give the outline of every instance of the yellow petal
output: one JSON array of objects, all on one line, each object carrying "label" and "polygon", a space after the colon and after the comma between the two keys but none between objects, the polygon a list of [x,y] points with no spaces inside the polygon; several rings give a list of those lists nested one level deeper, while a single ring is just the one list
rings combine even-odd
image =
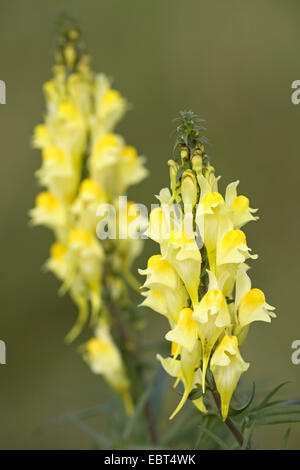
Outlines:
[{"label": "yellow petal", "polygon": [[229,406],[231,398],[240,378],[241,374],[247,370],[250,365],[244,361],[241,356],[238,347],[238,340],[236,336],[228,336],[226,334],[216,349],[211,359],[210,365],[216,384],[217,389],[221,397],[222,415],[223,420],[225,421],[228,415]]}]

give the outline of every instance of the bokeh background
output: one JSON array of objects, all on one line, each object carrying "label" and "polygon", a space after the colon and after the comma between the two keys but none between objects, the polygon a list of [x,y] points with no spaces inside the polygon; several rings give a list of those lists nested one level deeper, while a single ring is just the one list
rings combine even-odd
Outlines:
[{"label": "bokeh background", "polygon": [[[42,432],[38,431],[38,425],[64,413],[92,406],[105,400],[111,394],[100,378],[93,376],[76,351],[76,346],[66,347],[62,339],[74,321],[75,309],[68,297],[57,297],[58,284],[52,276],[41,273],[41,266],[47,257],[51,234],[45,229],[28,227],[28,210],[32,207],[37,189],[34,174],[40,163],[40,154],[29,147],[32,128],[42,120],[44,105],[41,86],[50,76],[53,50],[54,24],[58,11],[63,7],[79,21],[96,70],[114,77],[114,84],[134,105],[117,130],[147,158],[151,175],[143,185],[131,189],[130,198],[149,204],[168,179],[167,161],[172,151],[172,119],[183,109],[192,109],[207,120],[207,135],[213,143],[210,153],[224,184],[240,178],[240,190],[251,197],[252,207],[259,207],[260,221],[247,227],[248,242],[260,256],[251,274],[255,286],[262,287],[270,303],[277,307],[278,318],[271,325],[257,324],[252,328],[243,355],[251,364],[246,380],[258,379],[266,386],[290,379],[294,381],[285,392],[286,397],[300,397],[300,367],[291,363],[291,342],[300,338],[299,283],[299,235],[300,107],[291,103],[291,82],[300,78],[300,3],[296,0],[275,1],[271,0],[150,0],[94,0],[84,1],[32,0],[1,0],[0,33],[0,78],[7,83],[7,104],[0,107],[1,298],[0,319],[0,338],[7,343],[7,365],[0,367],[0,449],[27,448],[36,449],[91,448],[91,439],[70,425]],[[256,437],[263,448],[277,448],[287,425],[257,430]],[[149,311],[148,335],[154,337],[166,327],[158,315]],[[292,427],[289,447],[300,449],[300,424]],[[144,267],[146,258],[157,248],[149,240],[138,264]],[[178,399],[170,389],[165,413],[171,410],[170,401]],[[97,424],[99,429],[105,425],[101,420]]]}]

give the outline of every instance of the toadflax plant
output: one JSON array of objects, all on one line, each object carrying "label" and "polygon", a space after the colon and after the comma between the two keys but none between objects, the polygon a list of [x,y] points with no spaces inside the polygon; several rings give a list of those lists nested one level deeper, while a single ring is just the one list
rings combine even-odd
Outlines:
[{"label": "toadflax plant", "polygon": [[[105,74],[96,74],[91,70],[89,58],[84,51],[78,29],[63,18],[52,78],[43,85],[46,103],[45,121],[34,129],[33,145],[42,151],[42,164],[36,175],[38,182],[43,189],[36,197],[35,206],[30,212],[32,224],[46,226],[53,232],[54,240],[45,268],[53,273],[62,282],[61,293],[69,292],[79,311],[78,320],[66,337],[68,344],[78,336],[90,315],[94,336],[81,349],[84,358],[94,373],[102,375],[111,386],[123,399],[127,412],[132,413],[134,404],[131,395],[131,385],[123,355],[115,341],[111,330],[117,321],[113,316],[111,305],[115,302],[130,310],[128,285],[136,282],[130,272],[131,265],[142,249],[142,240],[125,239],[119,240],[99,240],[96,235],[96,226],[100,219],[95,212],[100,204],[111,205],[116,211],[121,210],[123,219],[134,219],[134,203],[129,202],[120,209],[117,203],[119,195],[125,195],[128,187],[143,180],[147,174],[143,158],[139,157],[135,148],[127,145],[122,137],[114,132],[114,128],[127,109],[127,101],[114,89]],[[124,338],[117,338],[124,350]],[[131,319],[134,323],[134,314]]]},{"label": "toadflax plant", "polygon": [[[175,154],[174,160],[169,160],[170,178],[170,188],[161,189],[158,198],[160,205],[151,211],[147,235],[159,244],[160,253],[150,257],[146,269],[139,272],[147,277],[143,287],[144,300],[142,304],[165,316],[170,327],[164,338],[170,342],[170,356],[165,358],[158,354],[158,359],[167,373],[175,379],[174,388],[182,381],[184,392],[170,419],[174,418],[189,398],[203,416],[211,414],[209,398],[240,445],[250,446],[244,440],[243,434],[230,417],[231,412],[230,403],[241,377],[250,366],[240,353],[250,327],[257,321],[269,322],[275,317],[274,308],[268,304],[262,290],[252,287],[248,271],[248,262],[257,257],[248,246],[243,228],[249,222],[257,220],[256,209],[251,209],[248,197],[237,193],[238,181],[228,184],[224,197],[218,190],[218,178],[205,150],[206,139],[203,135],[202,121],[192,112],[182,112],[177,120]],[[252,422],[248,416],[244,424]]]}]

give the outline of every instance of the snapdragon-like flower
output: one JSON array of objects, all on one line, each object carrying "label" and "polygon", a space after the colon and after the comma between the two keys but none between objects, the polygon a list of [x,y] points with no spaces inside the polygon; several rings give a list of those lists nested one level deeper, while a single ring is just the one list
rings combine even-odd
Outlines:
[{"label": "snapdragon-like flower", "polygon": [[[78,336],[89,317],[94,328],[108,315],[103,298],[108,292],[114,297],[123,295],[124,287],[120,286],[122,274],[129,277],[129,267],[142,248],[143,240],[125,239],[111,243],[97,238],[96,228],[101,217],[96,215],[100,204],[110,204],[116,211],[118,196],[125,195],[128,187],[139,182],[148,175],[144,165],[144,158],[139,156],[135,148],[127,145],[123,137],[114,133],[114,128],[128,108],[127,101],[118,91],[113,89],[109,80],[104,74],[96,74],[91,70],[88,56],[83,53],[79,30],[71,27],[62,32],[53,70],[53,76],[44,86],[46,105],[45,121],[34,129],[33,146],[41,150],[42,160],[41,167],[36,173],[37,181],[44,189],[37,195],[35,206],[30,212],[32,225],[44,225],[53,231],[55,241],[51,248],[49,257],[44,266],[62,282],[60,293],[68,292],[78,309],[78,319],[66,337],[66,342],[71,342]],[[107,326],[96,331],[96,337],[87,343],[84,357],[95,373],[102,374],[111,385],[123,398],[127,411],[133,411],[129,390],[130,386],[122,358]]]},{"label": "snapdragon-like flower", "polygon": [[108,325],[104,324],[98,327],[95,332],[95,337],[91,338],[84,346],[83,358],[90,366],[93,373],[102,375],[112,388],[122,397],[127,413],[130,414],[133,412],[133,404],[130,393],[130,383],[127,377],[120,353],[112,338]]},{"label": "snapdragon-like flower", "polygon": [[166,334],[166,339],[172,342],[170,358],[158,357],[167,373],[183,383],[184,391],[182,398],[171,418],[181,409],[193,388],[201,386],[203,395],[199,408],[201,412],[205,412],[205,394],[214,388],[220,396],[222,418],[226,421],[231,398],[242,374],[250,367],[242,358],[239,350],[246,338],[250,324],[256,321],[270,322],[275,315],[260,289],[251,288],[251,282],[247,274],[247,261],[258,257],[251,253],[242,227],[249,222],[258,219],[254,214],[258,209],[251,209],[248,197],[237,194],[238,181],[228,185],[224,197],[219,191],[217,177],[204,148],[205,138],[201,133],[202,129],[199,119],[191,112],[183,113],[178,121],[176,147],[179,151],[174,160],[168,161],[170,172],[170,189],[164,187],[159,196],[160,206],[151,211],[148,235],[160,245],[160,255],[154,255],[149,259],[147,269],[139,271],[147,277],[142,289],[146,300],[142,303],[167,317],[171,328]]}]

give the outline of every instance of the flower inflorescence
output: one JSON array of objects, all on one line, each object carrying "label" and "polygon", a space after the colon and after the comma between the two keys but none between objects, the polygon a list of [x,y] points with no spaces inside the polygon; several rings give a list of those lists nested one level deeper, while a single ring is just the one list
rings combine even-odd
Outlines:
[{"label": "flower inflorescence", "polygon": [[35,175],[43,190],[36,197],[35,207],[30,211],[32,225],[43,225],[52,230],[55,240],[45,265],[62,282],[61,293],[69,292],[79,311],[78,320],[66,338],[67,342],[73,341],[86,323],[91,309],[91,323],[96,335],[83,347],[83,356],[94,372],[101,373],[115,390],[122,395],[128,411],[133,411],[129,391],[130,386],[121,356],[110,332],[111,317],[103,296],[103,282],[111,297],[119,300],[126,296],[123,280],[115,273],[123,274],[129,270],[131,264],[142,248],[142,241],[120,240],[116,243],[99,241],[96,236],[97,215],[96,211],[99,204],[106,203],[115,205],[118,197],[125,194],[129,186],[138,183],[147,176],[143,157],[138,156],[136,149],[127,145],[122,137],[114,132],[115,127],[127,109],[127,101],[117,90],[113,89],[106,75],[93,73],[89,64],[89,58],[82,48],[80,34],[76,27],[64,24],[56,53],[52,79],[45,83],[44,88],[46,103],[45,121],[34,129],[33,145],[42,151],[42,165]]},{"label": "flower inflorescence", "polygon": [[[240,350],[246,338],[250,324],[256,321],[270,322],[275,315],[271,306],[266,301],[262,290],[251,287],[251,282],[247,272],[249,267],[246,260],[257,258],[248,246],[245,233],[240,229],[251,221],[257,220],[256,209],[251,208],[247,197],[237,194],[238,181],[228,185],[223,198],[218,189],[218,178],[205,152],[202,122],[193,112],[183,112],[177,122],[177,134],[176,147],[179,151],[178,158],[169,161],[170,175],[170,188],[162,189],[159,196],[160,206],[151,212],[148,233],[160,246],[160,254],[150,258],[146,269],[139,272],[147,277],[143,287],[144,300],[142,305],[147,306],[166,317],[170,328],[165,337],[171,344],[171,355],[167,359],[158,355],[158,359],[168,374],[175,378],[175,386],[181,381],[184,386],[184,394],[171,418],[177,414],[194,389],[202,388],[202,394],[192,401],[201,412],[207,412],[204,398],[207,388],[215,387],[220,396],[222,417],[225,421],[228,415],[230,400],[242,374],[250,367],[241,356]],[[172,210],[173,201],[177,202],[177,211]]]}]

